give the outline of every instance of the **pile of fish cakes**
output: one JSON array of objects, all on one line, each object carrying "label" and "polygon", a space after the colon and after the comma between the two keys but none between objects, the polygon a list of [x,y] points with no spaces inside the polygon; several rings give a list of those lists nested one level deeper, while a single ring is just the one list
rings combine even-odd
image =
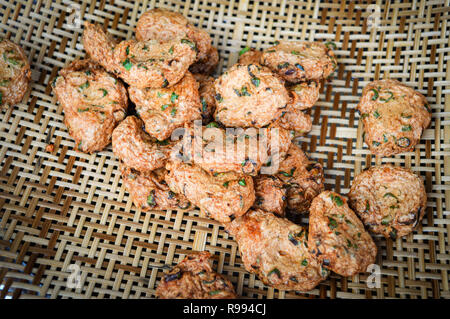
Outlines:
[{"label": "pile of fish cakes", "polygon": [[[265,285],[284,290],[310,291],[327,278],[331,271],[343,276],[354,276],[375,263],[377,248],[369,232],[393,239],[410,234],[424,216],[427,202],[423,181],[408,169],[386,165],[371,167],[354,178],[348,197],[325,189],[323,165],[312,161],[293,140],[312,131],[312,121],[307,112],[318,101],[321,88],[338,66],[333,42],[278,41],[262,51],[246,47],[239,52],[239,60],[216,78],[212,76],[219,62],[219,54],[207,32],[195,26],[179,13],[161,9],[152,9],[143,14],[136,25],[135,39],[117,41],[99,25],[85,23],[82,41],[87,55],[86,59],[74,61],[60,71],[53,82],[53,90],[64,110],[65,122],[79,152],[91,153],[101,151],[111,143],[114,154],[119,160],[123,182],[135,206],[143,211],[199,209],[202,214],[220,223],[236,241],[246,270],[256,275]],[[398,81],[380,80],[368,84],[357,107],[364,125],[364,139],[372,153],[378,156],[389,156],[413,150],[431,119],[430,109],[424,96]],[[191,254],[162,278],[156,294],[161,298],[236,298],[231,281],[212,270],[213,257],[207,252]],[[307,226],[298,221],[306,218],[310,220]],[[228,156],[230,150],[241,157]]]}]

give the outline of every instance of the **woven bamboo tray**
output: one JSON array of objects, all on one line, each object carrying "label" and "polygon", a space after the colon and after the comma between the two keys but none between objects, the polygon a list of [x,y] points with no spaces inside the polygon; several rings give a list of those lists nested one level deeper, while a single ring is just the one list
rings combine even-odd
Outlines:
[{"label": "woven bamboo tray", "polygon": [[[175,264],[191,250],[208,250],[215,254],[215,266],[232,280],[240,296],[256,298],[449,298],[450,244],[450,122],[449,0],[386,3],[379,1],[370,6],[352,1],[201,1],[50,1],[0,0],[0,35],[20,44],[26,51],[32,66],[32,89],[23,102],[11,109],[0,113],[0,297],[8,298],[151,298],[163,273],[162,266]],[[137,20],[143,12],[154,6],[177,10],[209,32],[221,54],[220,69],[224,70],[236,61],[240,49],[246,45],[263,49],[277,39],[302,39],[336,42],[339,67],[330,82],[325,83],[318,103],[310,112],[313,118],[313,130],[299,141],[305,151],[325,166],[326,187],[346,195],[354,175],[369,165],[388,163],[409,167],[425,180],[428,197],[426,216],[415,232],[395,241],[375,237],[379,252],[376,263],[381,267],[381,287],[371,289],[366,285],[367,273],[344,279],[334,274],[307,295],[270,289],[244,270],[236,244],[216,222],[201,217],[198,212],[156,211],[145,213],[134,208],[122,185],[117,161],[110,148],[93,156],[76,152],[63,122],[63,115],[49,84],[61,67],[78,57],[84,56],[78,19],[102,23],[118,38],[131,38]],[[362,128],[355,110],[362,89],[368,81],[387,77],[398,79],[425,94],[433,110],[432,122],[415,151],[391,158],[377,159],[371,155],[362,140]],[[80,275],[79,288],[67,284],[73,274]],[[50,153],[45,151],[46,144],[55,144],[55,150]]]}]

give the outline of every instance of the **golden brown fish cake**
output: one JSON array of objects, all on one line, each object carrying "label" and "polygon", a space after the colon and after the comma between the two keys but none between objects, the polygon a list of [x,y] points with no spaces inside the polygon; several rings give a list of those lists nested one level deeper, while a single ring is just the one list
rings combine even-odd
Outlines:
[{"label": "golden brown fish cake", "polygon": [[231,282],[222,275],[214,271],[211,266],[213,259],[208,251],[194,252],[186,256],[182,261],[163,276],[156,290],[156,297],[163,299],[232,299],[237,298],[234,288]]},{"label": "golden brown fish cake", "polygon": [[364,125],[364,140],[373,154],[381,156],[391,156],[400,153],[411,151],[419,141],[424,130],[430,124],[431,118],[430,109],[426,99],[423,95],[409,87],[395,80],[382,80],[369,83],[364,89],[359,103],[357,108],[361,115],[362,121]]},{"label": "golden brown fish cake", "polygon": [[168,187],[164,179],[167,172],[164,168],[159,169],[152,172],[143,173],[125,166],[122,163],[120,169],[121,171],[122,181],[130,195],[132,201],[135,206],[142,209],[142,211],[155,210],[171,210],[186,209],[190,207],[190,203],[183,195],[172,192]]},{"label": "golden brown fish cake", "polygon": [[176,193],[181,193],[193,204],[197,206],[203,212],[209,217],[223,223],[229,222],[233,219],[242,215],[251,207],[255,199],[253,180],[250,176],[242,176],[236,179],[236,174],[229,174],[231,179],[227,179],[227,174],[221,174],[220,178],[211,175],[198,166],[178,161],[168,162],[166,166],[170,173],[166,176],[166,181],[170,189]]},{"label": "golden brown fish cake", "polygon": [[322,262],[324,266],[337,273],[343,276],[352,276],[360,272],[365,272],[368,266],[374,263],[376,258],[377,250],[376,246],[369,233],[365,231],[364,226],[353,211],[348,207],[346,198],[334,192],[328,191],[324,191],[312,200],[310,211],[308,248]]},{"label": "golden brown fish cake", "polygon": [[299,146],[295,144],[291,144],[285,159],[281,162],[277,176],[287,186],[287,209],[294,214],[303,214],[308,212],[313,199],[324,190],[324,176],[322,164],[310,162],[305,153],[301,150]]},{"label": "golden brown fish cake", "polygon": [[157,40],[161,42],[167,42],[176,39],[186,38],[195,43],[198,50],[197,60],[202,61],[206,61],[209,55],[213,54],[211,49],[212,45],[212,41],[208,33],[194,26],[180,13],[159,8],[154,8],[144,13],[139,19],[136,25],[136,39],[140,41]]},{"label": "golden brown fish cake", "polygon": [[219,54],[218,49],[212,46],[211,46],[210,50],[209,50],[205,59],[199,60],[190,66],[189,70],[193,73],[197,73],[206,74],[204,75],[212,74],[215,70],[216,69],[219,62]]},{"label": "golden brown fish cake", "polygon": [[194,76],[196,80],[199,84],[199,88],[200,100],[202,107],[202,118],[205,124],[209,123],[213,118],[216,106],[215,97],[215,90],[214,83],[215,79],[211,76],[198,73],[195,73]]},{"label": "golden brown fish cake", "polygon": [[285,110],[282,114],[279,119],[274,122],[273,126],[278,126],[284,129],[289,131],[293,131],[293,138],[304,135],[312,130],[312,121],[310,116],[295,108],[292,104],[288,104]]},{"label": "golden brown fish cake", "polygon": [[270,128],[261,129],[249,128],[245,130],[239,128],[233,131],[229,128],[226,130],[222,128],[215,122],[211,122],[205,127],[191,127],[185,128],[185,135],[179,146],[173,149],[173,156],[177,157],[181,156],[186,160],[194,163],[210,173],[214,174],[232,172],[254,176],[257,175],[263,166],[270,161],[273,162],[277,160],[281,161],[285,156],[291,144],[290,132],[279,128],[268,129]]},{"label": "golden brown fish cake", "polygon": [[128,90],[131,101],[135,103],[137,115],[144,121],[146,132],[157,139],[161,141],[169,138],[175,129],[181,127],[185,124],[201,118],[201,107],[198,83],[190,72],[186,72],[184,77],[176,84],[168,88],[160,88],[156,89],[148,88],[141,89],[136,87],[130,86]]},{"label": "golden brown fish cake", "polygon": [[408,234],[413,230],[422,219],[425,213],[427,197],[423,181],[416,175],[409,170],[400,167],[396,167],[389,165],[381,165],[372,167],[358,175],[353,181],[349,194],[349,204],[358,215],[369,230],[375,233],[381,234],[387,238],[395,239]]},{"label": "golden brown fish cake", "polygon": [[102,150],[111,143],[111,139],[114,128],[125,118],[128,104],[127,92],[123,84],[115,77],[105,71],[102,67],[90,60],[75,60],[67,66],[59,71],[59,73],[52,83],[54,91],[64,111],[64,121],[68,129],[71,136],[75,141],[75,146],[77,150],[88,153]]},{"label": "golden brown fish cake", "polygon": [[170,150],[173,145],[174,144],[166,141],[160,142],[155,139],[150,137],[143,129],[144,124],[141,120],[134,116],[128,116],[114,129],[112,136],[112,146],[114,154],[122,161],[125,166],[132,168],[141,172],[146,173],[165,166],[166,162],[170,155]]},{"label": "golden brown fish cake", "polygon": [[306,228],[295,224],[284,218],[280,218],[270,213],[259,210],[252,210],[225,226],[226,230],[236,239],[245,269],[251,273],[255,273],[263,283],[272,287],[283,290],[289,290],[310,291],[328,276],[328,271],[324,269],[314,256],[309,253],[307,243],[308,237]]},{"label": "golden brown fish cake", "polygon": [[101,65],[108,71],[117,75],[130,85],[139,88],[162,88],[172,86],[182,79],[189,67],[196,59],[197,49],[195,45],[191,40],[185,39],[176,39],[162,43],[156,40],[143,41],[127,40],[116,44],[109,34],[108,34],[99,26],[86,22],[82,40],[85,49],[92,59]]},{"label": "golden brown fish cake", "polygon": [[284,86],[284,82],[267,68],[256,64],[246,65],[236,64],[223,74],[215,81],[216,99],[216,106],[215,119],[228,127],[262,127],[271,123],[281,115],[282,111],[286,108],[289,98],[288,92]]},{"label": "golden brown fish cake", "polygon": [[246,47],[239,52],[239,56],[238,63],[247,65],[250,64],[260,64],[261,57],[263,52],[259,50],[257,50],[253,48]]},{"label": "golden brown fish cake", "polygon": [[261,209],[267,212],[270,212],[281,217],[285,217],[286,197],[287,195],[286,186],[280,179],[275,176],[269,175],[259,175],[254,178],[255,192],[256,197],[255,202],[253,206],[254,209]]},{"label": "golden brown fish cake", "polygon": [[307,80],[319,80],[327,78],[336,68],[337,62],[334,53],[328,46],[321,42],[293,41],[280,41],[278,44],[265,50],[262,55],[260,64],[267,66],[284,79],[292,83],[296,83]]},{"label": "golden brown fish cake", "polygon": [[31,74],[30,65],[24,51],[20,46],[9,40],[0,38],[0,54],[3,58],[0,61],[0,109],[9,107],[21,102],[29,87],[31,79]]},{"label": "golden brown fish cake", "polygon": [[320,85],[318,81],[310,81],[306,82],[302,82],[294,85],[288,85],[287,88],[289,90],[291,97],[290,103],[289,103],[288,107],[291,106],[298,110],[304,110],[310,108],[318,101],[319,97]]}]

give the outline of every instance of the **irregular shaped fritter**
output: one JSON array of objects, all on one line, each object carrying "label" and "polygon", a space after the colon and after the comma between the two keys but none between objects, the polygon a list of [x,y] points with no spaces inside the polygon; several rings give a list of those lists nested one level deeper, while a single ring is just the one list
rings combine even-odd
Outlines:
[{"label": "irregular shaped fritter", "polygon": [[190,66],[189,70],[193,73],[210,74],[214,72],[219,62],[219,54],[218,49],[212,46],[211,46],[210,50],[209,50],[205,59],[199,60]]},{"label": "irregular shaped fritter", "polygon": [[227,178],[227,174],[221,174],[220,178],[209,174],[198,166],[178,161],[168,162],[166,168],[170,171],[166,177],[166,181],[170,189],[176,193],[181,193],[192,203],[198,207],[209,217],[223,223],[229,222],[233,219],[242,215],[251,207],[255,199],[254,187],[252,178],[248,176],[242,176],[237,179],[235,174],[229,174],[230,179]]},{"label": "irregular shaped fritter", "polygon": [[232,283],[222,275],[215,272],[211,266],[212,261],[211,254],[206,251],[201,252],[195,252],[188,255],[177,265],[166,274],[162,278],[156,290],[156,297],[163,299],[232,299],[237,298]]},{"label": "irregular shaped fritter", "polygon": [[246,270],[257,275],[261,281],[265,284],[278,289],[308,291],[315,287],[328,276],[328,271],[324,269],[314,256],[309,253],[307,243],[308,239],[307,230],[303,227],[295,224],[286,219],[277,217],[270,213],[259,210],[252,210],[225,226],[227,231],[234,236],[238,244],[241,257]]},{"label": "irregular shaped fritter", "polygon": [[0,54],[3,58],[0,59],[0,109],[9,107],[21,102],[29,87],[31,76],[30,64],[24,51],[20,46],[9,40],[0,38]]},{"label": "irregular shaped fritter", "polygon": [[182,79],[189,67],[196,59],[197,49],[194,43],[188,39],[175,39],[163,43],[156,40],[143,41],[127,40],[116,44],[114,40],[100,26],[91,24],[86,21],[82,40],[85,49],[92,59],[101,65],[108,71],[120,76],[125,82],[134,87],[143,88],[149,87],[156,88],[170,87]]},{"label": "irregular shaped fritter", "polygon": [[368,232],[366,232],[362,223],[353,211],[348,207],[346,198],[334,192],[328,191],[324,191],[312,200],[310,212],[308,246],[311,252],[322,262],[324,266],[337,273],[343,276],[352,276],[360,272],[365,272],[370,264],[374,263],[376,258],[377,250],[376,246]]},{"label": "irregular shaped fritter", "polygon": [[154,8],[144,13],[139,19],[136,26],[136,39],[140,41],[157,40],[161,42],[167,42],[176,39],[181,39],[185,38],[195,43],[198,50],[197,60],[202,61],[206,61],[211,53],[212,42],[208,33],[194,26],[180,13],[158,8]]},{"label": "irregular shaped fritter", "polygon": [[324,190],[324,175],[322,165],[319,163],[311,163],[297,144],[291,144],[285,159],[280,165],[277,177],[284,182],[287,188],[287,207],[292,213],[299,214],[307,213],[308,212],[313,199]]},{"label": "irregular shaped fritter", "polygon": [[199,86],[193,75],[189,72],[186,72],[184,77],[176,84],[168,88],[161,88],[157,89],[147,88],[142,89],[130,86],[128,90],[131,99],[136,105],[136,111],[139,116],[145,123],[145,129],[147,133],[161,141],[168,138],[176,128],[183,127],[185,123],[189,123],[195,120],[201,118],[201,106],[199,92],[198,90]]},{"label": "irregular shaped fritter", "polygon": [[260,175],[254,178],[255,192],[256,199],[253,208],[257,209],[261,209],[267,212],[271,212],[279,216],[284,217],[285,215],[286,200],[287,196],[286,186],[280,179],[275,176],[269,175]]},{"label": "irregular shaped fritter", "polygon": [[333,51],[326,45],[321,42],[293,41],[280,41],[278,44],[265,50],[261,58],[261,64],[267,66],[287,81],[292,83],[296,83],[307,80],[319,80],[327,78],[336,68],[337,62]]},{"label": "irregular shaped fritter", "polygon": [[202,107],[202,118],[205,124],[209,123],[213,118],[214,113],[216,108],[215,95],[214,78],[210,76],[202,74],[197,73],[193,75],[199,84],[199,88],[200,100]]},{"label": "irregular shaped fritter", "polygon": [[385,237],[394,239],[408,234],[414,229],[424,216],[427,202],[427,197],[423,181],[416,175],[407,169],[390,165],[381,165],[372,167],[358,175],[353,181],[349,194],[349,204],[362,220],[363,222],[372,232],[384,235]]},{"label": "irregular shaped fritter", "polygon": [[289,97],[288,92],[284,86],[284,82],[267,68],[256,64],[246,65],[236,64],[218,78],[215,83],[216,95],[216,108],[215,119],[220,122],[229,127],[262,127],[269,124],[279,117],[289,101]]},{"label": "irregular shaped fritter", "polygon": [[284,129],[278,128],[269,128],[261,129],[249,128],[245,130],[239,128],[235,130],[228,128],[227,130],[220,128],[216,122],[211,122],[205,127],[201,127],[185,128],[185,134],[183,139],[178,146],[173,149],[173,156],[178,157],[182,157],[185,162],[192,162],[206,170],[211,174],[230,172],[255,176],[267,162],[272,161],[274,157],[280,160],[282,160],[287,152],[291,143],[290,133]]},{"label": "irregular shaped fritter", "polygon": [[238,63],[247,65],[250,64],[260,64],[261,57],[263,52],[259,50],[257,50],[253,48],[246,47],[239,52],[239,56]]},{"label": "irregular shaped fritter", "polygon": [[128,104],[127,92],[123,84],[115,77],[107,72],[100,66],[90,60],[75,60],[66,67],[60,70],[58,75],[53,82],[53,89],[64,111],[64,121],[68,129],[71,136],[75,141],[75,145],[76,149],[83,152],[90,153],[103,150],[106,146],[110,144],[113,131],[120,121],[125,118]]},{"label": "irregular shaped fritter", "polygon": [[298,110],[304,110],[310,108],[318,101],[319,97],[320,85],[318,81],[310,81],[306,82],[302,82],[294,85],[288,85],[287,87],[290,93],[291,97],[290,103],[289,103],[288,107],[291,106]]},{"label": "irregular shaped fritter", "polygon": [[128,167],[121,165],[121,173],[124,184],[135,206],[142,209],[143,211],[154,210],[186,209],[190,207],[190,203],[183,195],[172,192],[168,187],[165,181],[165,176],[168,172],[163,168],[151,172],[143,173]]},{"label": "irregular shaped fritter", "polygon": [[150,137],[143,129],[144,124],[141,120],[134,116],[129,116],[119,124],[113,132],[112,137],[112,146],[114,154],[122,161],[125,166],[132,168],[141,172],[146,173],[165,166],[166,162],[170,155],[170,151],[173,144],[165,141],[163,142],[159,142],[155,139]]},{"label": "irregular shaped fritter", "polygon": [[281,117],[274,122],[273,126],[278,126],[286,130],[293,131],[294,135],[293,138],[298,137],[296,136],[301,136],[311,131],[312,127],[312,121],[310,116],[297,109],[290,103],[282,113]]},{"label": "irregular shaped fritter", "polygon": [[362,96],[357,108],[360,113],[364,126],[364,140],[373,154],[381,156],[389,156],[413,150],[415,146],[419,141],[424,130],[430,124],[431,118],[430,109],[426,99],[423,95],[409,87],[395,80],[381,80],[369,83],[363,90]]}]

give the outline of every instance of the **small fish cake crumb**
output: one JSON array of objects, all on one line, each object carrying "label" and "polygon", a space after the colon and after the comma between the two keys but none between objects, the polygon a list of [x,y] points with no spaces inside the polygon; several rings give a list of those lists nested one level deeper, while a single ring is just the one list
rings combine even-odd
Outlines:
[{"label": "small fish cake crumb", "polygon": [[214,271],[211,266],[213,260],[209,252],[204,251],[202,252],[194,252],[186,256],[182,261],[163,276],[156,290],[156,296],[161,299],[233,299],[237,298],[234,288],[231,282],[222,275]]}]

